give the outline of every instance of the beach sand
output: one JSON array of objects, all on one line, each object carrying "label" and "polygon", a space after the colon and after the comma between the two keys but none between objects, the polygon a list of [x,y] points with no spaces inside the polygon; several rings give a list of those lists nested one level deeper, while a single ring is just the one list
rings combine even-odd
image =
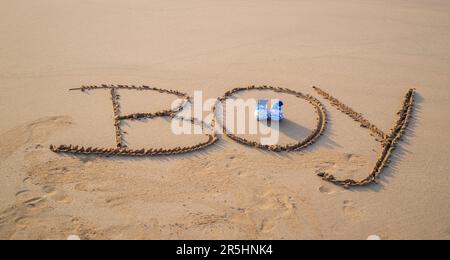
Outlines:
[{"label": "beach sand", "polygon": [[[84,239],[364,239],[373,234],[385,239],[450,239],[450,118],[448,113],[450,101],[450,2],[440,0],[339,1],[323,0],[287,1],[256,0],[205,1],[91,0],[0,1],[0,239],[65,239],[70,235],[77,235]],[[202,151],[183,155],[135,158],[61,155],[49,151],[50,144],[76,144],[90,146],[115,147],[112,102],[107,91],[67,91],[82,85],[123,84],[146,85],[177,90],[193,95],[196,90],[203,91],[204,98],[216,98],[235,87],[264,84],[288,88],[317,97],[327,108],[329,119],[325,133],[315,144],[299,152],[271,153],[244,146],[223,136],[217,143]],[[383,171],[377,184],[357,188],[345,189],[328,183],[315,175],[323,170],[341,178],[366,178],[378,158],[382,147],[369,132],[332,106],[312,89],[313,85],[321,87],[364,116],[387,133],[397,120],[397,112],[407,91],[416,87],[417,95],[411,123],[388,168]],[[171,133],[169,121],[161,118],[144,122],[131,122],[126,127],[126,139],[132,147],[172,147],[205,141],[205,137],[196,135],[177,136]],[[313,109],[301,100],[283,96],[288,122],[281,126],[283,143],[303,138],[314,128]],[[124,112],[152,112],[169,108],[174,98],[160,93],[124,93],[121,102]],[[257,93],[244,93],[248,97],[259,97]]]}]

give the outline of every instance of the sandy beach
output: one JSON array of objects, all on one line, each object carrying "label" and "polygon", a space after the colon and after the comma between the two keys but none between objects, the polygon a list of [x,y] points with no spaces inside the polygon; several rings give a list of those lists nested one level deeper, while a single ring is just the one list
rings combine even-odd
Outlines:
[{"label": "sandy beach", "polygon": [[[0,1],[0,239],[65,239],[72,234],[84,239],[365,239],[372,234],[384,239],[450,239],[450,57],[450,2],[442,0],[298,0],[234,0],[224,1],[191,0],[177,1],[143,0],[39,1]],[[242,145],[221,134],[214,144],[198,151],[178,155],[137,157],[63,154],[50,151],[50,145],[72,144],[97,147],[116,147],[114,114],[109,90],[68,91],[82,86],[103,84],[149,86],[179,91],[193,96],[196,91],[202,91],[203,99],[214,99],[237,87],[268,85],[290,89],[317,98],[325,107],[328,118],[325,130],[315,143],[299,151],[276,153]],[[374,184],[346,189],[316,176],[324,171],[340,179],[365,179],[372,170],[383,148],[373,135],[315,91],[312,86],[318,86],[361,114],[385,133],[389,133],[398,119],[398,113],[408,89],[415,89],[416,95],[410,122],[389,163]],[[177,135],[172,132],[170,120],[161,118],[123,123],[124,138],[129,148],[191,146],[209,139],[203,135]],[[238,95],[243,98],[281,98],[285,104],[286,120],[280,124],[280,145],[305,139],[316,126],[315,108],[303,100],[284,93],[249,91]],[[119,90],[121,113],[128,114],[169,109],[176,97],[159,92]]]}]

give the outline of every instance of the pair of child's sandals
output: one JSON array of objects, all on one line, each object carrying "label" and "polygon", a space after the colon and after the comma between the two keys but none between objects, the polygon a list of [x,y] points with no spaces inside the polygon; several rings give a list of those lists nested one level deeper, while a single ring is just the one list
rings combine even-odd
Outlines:
[{"label": "pair of child's sandals", "polygon": [[258,121],[267,120],[278,121],[282,121],[280,120],[284,119],[284,114],[282,110],[283,103],[282,101],[278,101],[273,104],[269,112],[268,105],[268,100],[266,99],[258,99],[258,103],[255,112],[255,116]]}]

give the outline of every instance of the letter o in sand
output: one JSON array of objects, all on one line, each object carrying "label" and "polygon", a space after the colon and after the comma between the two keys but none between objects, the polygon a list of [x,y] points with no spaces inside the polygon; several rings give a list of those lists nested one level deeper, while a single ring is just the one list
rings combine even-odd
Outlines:
[{"label": "letter o in sand", "polygon": [[[267,90],[296,96],[298,98],[308,101],[315,109],[318,118],[316,127],[308,137],[295,143],[284,145],[265,145],[242,138],[230,132],[224,123],[226,120],[225,116],[220,124],[223,130],[223,133],[231,139],[241,144],[261,149],[275,152],[292,151],[303,149],[311,145],[324,133],[327,121],[327,116],[325,108],[321,102],[313,96],[304,94],[290,89],[268,86],[249,86],[251,87],[235,88],[225,93],[224,96],[218,98],[218,101],[222,104],[226,100],[235,94],[241,92],[255,90]],[[217,108],[218,102],[213,109],[216,118],[217,120]]]}]

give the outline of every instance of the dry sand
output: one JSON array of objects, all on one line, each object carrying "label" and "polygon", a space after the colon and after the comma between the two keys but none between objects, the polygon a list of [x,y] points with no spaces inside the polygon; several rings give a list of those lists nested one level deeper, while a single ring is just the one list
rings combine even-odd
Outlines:
[{"label": "dry sand", "polygon": [[[64,239],[72,233],[86,239],[364,239],[375,233],[383,239],[450,239],[450,126],[448,108],[450,101],[450,2],[441,0],[328,1],[324,0],[290,1],[250,0],[246,1],[150,1],[146,0],[120,1],[103,0],[81,1],[68,0],[14,1],[0,0],[0,7],[0,239]],[[203,90],[205,98],[216,98],[233,87],[265,84],[286,87],[317,96],[311,88],[314,84],[328,91],[365,116],[386,132],[394,123],[403,96],[409,88],[417,88],[418,95],[412,123],[389,168],[382,173],[380,184],[347,190],[322,181],[315,173],[325,170],[341,177],[361,178],[366,176],[376,160],[381,146],[367,132],[322,99],[329,113],[330,121],[324,136],[313,146],[299,153],[278,154],[266,153],[237,144],[225,137],[217,144],[201,152],[179,156],[151,158],[110,158],[65,156],[52,153],[48,148],[50,144],[72,143],[103,146],[115,145],[111,103],[107,92],[97,91],[86,93],[66,91],[79,85],[103,83],[147,85],[179,90],[191,94],[196,90]],[[166,121],[159,119],[150,122],[130,124],[127,137],[132,146],[173,146],[180,142],[188,144],[199,136],[173,136]],[[300,138],[311,129],[308,107],[301,111],[301,101],[287,100],[289,123],[284,129],[283,138]],[[151,112],[167,108],[172,98],[152,93],[140,95],[123,94],[123,109]]]}]

